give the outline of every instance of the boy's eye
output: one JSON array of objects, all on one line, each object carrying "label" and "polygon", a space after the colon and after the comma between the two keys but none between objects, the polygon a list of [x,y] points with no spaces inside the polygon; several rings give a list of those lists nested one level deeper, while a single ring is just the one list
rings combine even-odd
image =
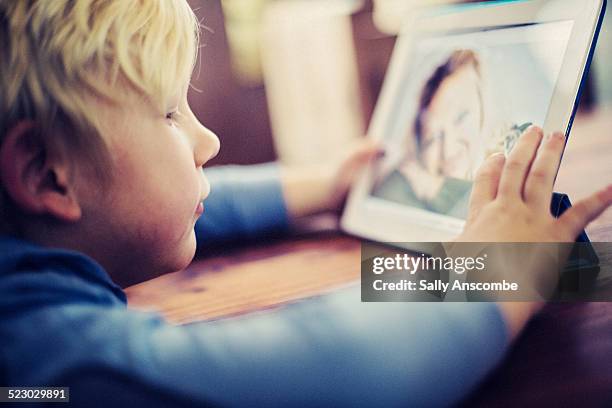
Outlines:
[{"label": "boy's eye", "polygon": [[171,121],[175,121],[176,117],[176,111],[174,111],[166,113],[166,119]]}]

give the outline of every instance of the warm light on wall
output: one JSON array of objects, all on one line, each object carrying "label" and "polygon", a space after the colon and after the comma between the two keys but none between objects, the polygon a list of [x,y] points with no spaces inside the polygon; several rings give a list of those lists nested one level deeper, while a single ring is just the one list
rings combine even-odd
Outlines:
[{"label": "warm light on wall", "polygon": [[269,0],[221,0],[225,21],[225,27],[229,44],[232,67],[237,78],[240,83],[247,86],[256,86],[262,84],[262,77],[260,53],[260,35],[262,14],[265,7]]},{"label": "warm light on wall", "polygon": [[400,30],[403,21],[411,12],[421,7],[432,6],[442,4],[458,3],[461,0],[374,0],[374,20],[379,30],[389,34],[397,34]]}]

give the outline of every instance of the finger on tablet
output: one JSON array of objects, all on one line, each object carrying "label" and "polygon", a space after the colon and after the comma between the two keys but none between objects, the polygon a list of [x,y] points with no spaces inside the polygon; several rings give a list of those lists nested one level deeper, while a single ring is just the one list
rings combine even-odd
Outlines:
[{"label": "finger on tablet", "polygon": [[532,163],[535,158],[543,136],[542,128],[532,126],[524,132],[519,139],[517,144],[507,158],[501,177],[498,193],[501,199],[510,198],[522,197],[523,188],[527,174]]},{"label": "finger on tablet", "polygon": [[554,133],[547,136],[540,146],[536,157],[527,176],[527,180],[525,184],[524,194],[525,202],[531,205],[543,208],[549,208],[556,175],[565,143],[565,137],[563,133]]},{"label": "finger on tablet", "polygon": [[478,212],[482,207],[496,198],[500,179],[502,171],[505,161],[505,157],[503,153],[497,153],[488,158],[479,169],[476,175],[473,189],[471,194],[469,207],[471,215]]},{"label": "finger on tablet", "polygon": [[609,207],[612,205],[612,185],[609,185],[607,188],[579,202],[564,213],[559,220],[564,226],[568,228],[573,238],[577,237],[586,226],[604,212]]}]

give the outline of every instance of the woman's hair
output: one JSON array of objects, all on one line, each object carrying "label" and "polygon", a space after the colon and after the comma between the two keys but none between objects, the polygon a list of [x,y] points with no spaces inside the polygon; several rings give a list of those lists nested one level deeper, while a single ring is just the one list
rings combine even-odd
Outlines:
[{"label": "woman's hair", "polygon": [[[135,91],[163,112],[168,99],[189,81],[197,56],[200,24],[186,0],[0,0],[0,146],[11,128],[21,122],[30,122],[52,154],[67,153],[68,158],[83,157],[103,183],[108,181],[109,156],[107,147],[102,138],[92,103],[87,103],[87,98],[96,97],[116,104],[127,90]],[[0,213],[3,212],[5,197],[0,203]],[[5,195],[0,185],[0,195]]]},{"label": "woman's hair", "polygon": [[420,148],[424,129],[424,117],[427,111],[444,80],[446,79],[464,67],[471,66],[480,77],[481,73],[481,66],[477,54],[471,50],[458,50],[453,52],[447,60],[434,71],[427,81],[421,93],[417,114],[414,125],[414,133],[417,144],[417,148]]}]

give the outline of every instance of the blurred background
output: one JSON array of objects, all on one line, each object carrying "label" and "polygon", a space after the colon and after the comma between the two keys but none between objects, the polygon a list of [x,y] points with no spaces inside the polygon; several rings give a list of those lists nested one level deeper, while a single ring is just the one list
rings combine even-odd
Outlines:
[{"label": "blurred background", "polygon": [[[360,137],[365,133],[380,91],[403,16],[422,5],[469,2],[474,1],[430,0],[188,0],[204,26],[199,64],[196,68],[189,100],[194,111],[201,121],[219,136],[222,146],[220,154],[211,164],[252,164],[278,160],[288,164],[310,164],[333,158],[347,143]],[[580,105],[582,112],[612,104],[612,71],[608,68],[612,62],[612,18],[607,14],[600,36],[593,64]]]}]

